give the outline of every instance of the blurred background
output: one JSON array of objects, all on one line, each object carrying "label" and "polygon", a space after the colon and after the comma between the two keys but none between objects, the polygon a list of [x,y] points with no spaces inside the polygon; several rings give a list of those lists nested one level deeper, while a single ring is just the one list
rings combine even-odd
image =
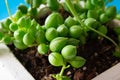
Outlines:
[{"label": "blurred background", "polygon": [[[8,3],[10,8],[11,14],[14,14],[17,9],[17,6],[20,4],[26,4],[27,5],[25,2],[25,0],[8,0]],[[8,14],[5,3],[5,0],[0,0],[0,20],[4,19],[4,18],[8,17]],[[117,9],[118,12],[120,9],[120,0],[113,0],[113,2],[112,2],[105,6],[108,6],[106,7],[113,5],[115,5]],[[120,13],[120,12],[119,11],[119,13]]]},{"label": "blurred background", "polygon": [[[20,4],[26,4],[25,1],[26,0],[8,0],[8,6],[9,4],[11,14],[14,14],[17,9],[17,6]],[[0,0],[0,20],[4,19],[4,18],[8,17],[8,14],[5,2],[5,0]]]}]

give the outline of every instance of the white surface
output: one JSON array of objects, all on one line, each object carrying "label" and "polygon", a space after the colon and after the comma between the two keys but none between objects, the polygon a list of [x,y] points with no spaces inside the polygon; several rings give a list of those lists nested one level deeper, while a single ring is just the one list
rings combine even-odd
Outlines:
[{"label": "white surface", "polygon": [[111,68],[107,70],[93,79],[91,80],[120,80],[120,63],[118,63],[118,64]]},{"label": "white surface", "polygon": [[15,80],[11,74],[4,68],[2,67],[4,67],[1,63],[0,65],[0,80]]},{"label": "white surface", "polygon": [[2,44],[0,44],[0,80],[35,80],[28,72],[21,64],[10,51],[6,45]]}]

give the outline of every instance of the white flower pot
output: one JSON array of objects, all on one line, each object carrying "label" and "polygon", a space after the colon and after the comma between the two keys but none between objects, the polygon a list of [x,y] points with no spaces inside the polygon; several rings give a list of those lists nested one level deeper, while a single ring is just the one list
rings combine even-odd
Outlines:
[{"label": "white flower pot", "polygon": [[22,65],[16,58],[14,55],[5,44],[0,44],[0,80],[35,80],[31,75]]},{"label": "white flower pot", "polygon": [[[35,80],[31,75],[22,65],[16,58],[14,55],[5,44],[0,44],[0,80]],[[119,77],[120,73],[120,63],[118,63],[118,64],[107,70],[96,77],[91,80],[120,80],[120,75]]]},{"label": "white flower pot", "polygon": [[[0,80],[35,80],[33,77],[24,67],[18,60],[14,55],[5,44],[1,44],[0,42]],[[120,63],[118,63],[118,64],[107,70],[102,73],[91,80],[120,80],[120,75],[119,77],[120,73]],[[116,20],[115,20],[111,22],[110,23],[111,27],[120,25],[120,21]]]}]

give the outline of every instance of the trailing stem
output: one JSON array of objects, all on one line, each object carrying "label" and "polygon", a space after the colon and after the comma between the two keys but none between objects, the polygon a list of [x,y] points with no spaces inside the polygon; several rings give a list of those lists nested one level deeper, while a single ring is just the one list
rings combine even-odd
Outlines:
[{"label": "trailing stem", "polygon": [[11,14],[10,9],[8,5],[8,0],[5,0],[6,7],[8,12],[9,17],[12,19],[13,22],[14,20]]},{"label": "trailing stem", "polygon": [[62,66],[61,72],[59,74],[60,76],[64,76],[63,75],[64,70],[70,67],[70,65],[66,66]]},{"label": "trailing stem", "polygon": [[[57,80],[64,80],[62,79],[66,76],[63,76],[63,74],[65,70],[66,69],[70,67],[70,65],[66,66],[67,65],[63,65],[61,70],[59,74],[55,75],[53,75],[53,79],[54,78]],[[68,78],[67,80],[69,80]]]},{"label": "trailing stem", "polygon": [[98,31],[91,27],[87,26],[83,23],[81,19],[77,14],[77,13],[74,8],[73,5],[70,0],[65,0],[65,2],[71,12],[76,19],[80,24],[86,28],[90,29],[91,30],[104,37],[110,41],[118,48],[119,47],[116,42],[109,37],[102,33]]}]

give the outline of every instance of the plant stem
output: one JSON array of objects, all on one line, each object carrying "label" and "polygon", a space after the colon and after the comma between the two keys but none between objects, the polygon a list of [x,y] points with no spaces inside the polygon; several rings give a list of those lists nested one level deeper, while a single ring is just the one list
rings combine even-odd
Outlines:
[{"label": "plant stem", "polygon": [[10,9],[8,5],[8,0],[5,0],[5,3],[7,8],[8,14],[12,21],[15,22],[16,22],[14,18],[12,16],[10,12]]},{"label": "plant stem", "polygon": [[95,29],[88,26],[87,26],[89,29],[95,32],[104,37],[110,41],[117,47],[120,47],[118,45],[114,40],[100,32],[96,30]]},{"label": "plant stem", "polygon": [[84,22],[83,23],[81,19],[77,14],[77,13],[74,8],[73,5],[70,0],[65,0],[65,2],[68,7],[73,15],[80,24],[85,27],[95,32],[104,37],[110,41],[117,47],[119,47],[116,42],[109,37],[102,33],[98,31],[91,27],[85,25]]},{"label": "plant stem", "polygon": [[5,0],[5,3],[7,8],[8,14],[10,17],[11,19],[12,17],[12,16],[10,12],[10,8],[8,6],[8,0]]},{"label": "plant stem", "polygon": [[70,67],[70,65],[67,66],[63,65],[61,70],[59,74],[61,77],[63,74],[64,70]]},{"label": "plant stem", "polygon": [[59,75],[62,76],[65,69],[65,65],[64,67],[63,65]]}]

